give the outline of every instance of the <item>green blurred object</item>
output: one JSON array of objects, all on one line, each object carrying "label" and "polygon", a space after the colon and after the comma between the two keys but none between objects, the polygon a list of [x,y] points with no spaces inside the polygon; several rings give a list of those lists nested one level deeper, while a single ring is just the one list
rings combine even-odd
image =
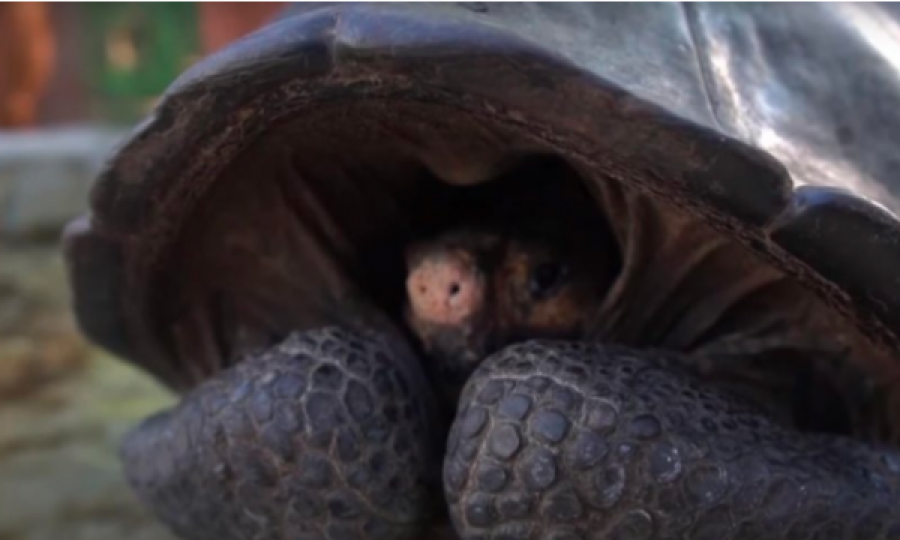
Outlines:
[{"label": "green blurred object", "polygon": [[92,88],[94,113],[105,120],[117,123],[131,123],[143,116],[169,84],[196,59],[199,52],[198,19],[195,3],[164,3],[84,3],[89,74]]}]

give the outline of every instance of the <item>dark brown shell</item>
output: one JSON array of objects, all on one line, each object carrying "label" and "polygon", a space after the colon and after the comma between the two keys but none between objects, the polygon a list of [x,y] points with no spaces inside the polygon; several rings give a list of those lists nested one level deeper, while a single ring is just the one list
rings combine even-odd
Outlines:
[{"label": "dark brown shell", "polygon": [[[448,186],[476,184],[492,178],[522,153],[552,154],[569,162],[590,184],[617,182],[691,215],[756,251],[763,259],[800,278],[876,342],[895,350],[900,326],[900,228],[895,216],[865,199],[896,209],[882,140],[866,136],[865,120],[900,127],[898,107],[878,117],[873,105],[838,108],[862,73],[882,77],[880,58],[858,31],[837,21],[830,5],[761,7],[600,4],[303,4],[279,21],[198,64],[174,83],[156,109],[111,160],[92,194],[92,214],[68,227],[66,247],[77,316],[89,337],[176,387],[188,387],[218,368],[250,327],[247,347],[271,334],[334,322],[373,324],[396,299],[397,291],[372,286],[398,270],[400,244],[415,231],[454,211]],[[840,146],[805,135],[803,123],[833,127],[860,157],[845,167],[828,168]],[[824,62],[814,79],[804,67],[839,50],[855,71]],[[766,44],[781,38],[793,46],[781,49],[759,48],[752,57],[747,38]],[[799,113],[795,117],[766,115],[778,103]],[[746,61],[768,70],[765,77],[748,69]]]}]

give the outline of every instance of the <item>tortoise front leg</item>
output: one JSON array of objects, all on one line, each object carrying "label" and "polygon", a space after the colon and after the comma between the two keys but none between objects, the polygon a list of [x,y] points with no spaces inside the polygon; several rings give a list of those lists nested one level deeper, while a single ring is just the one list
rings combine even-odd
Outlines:
[{"label": "tortoise front leg", "polygon": [[186,540],[331,539],[418,539],[432,520],[432,510],[437,506],[435,469],[440,469],[432,449],[426,388],[409,375],[414,366],[377,338],[359,336],[343,330],[327,329],[292,336],[266,352],[228,370],[190,392],[176,408],[150,418],[127,436],[122,450],[128,478],[140,497],[178,536]]},{"label": "tortoise front leg", "polygon": [[452,429],[444,468],[445,488],[455,525],[464,539],[585,539],[632,540],[673,539],[900,538],[900,454],[866,447],[843,438],[803,435],[766,418],[750,404],[721,391],[704,387],[701,381],[671,365],[675,361],[653,353],[596,345],[533,342],[508,348],[486,361],[468,382]]}]

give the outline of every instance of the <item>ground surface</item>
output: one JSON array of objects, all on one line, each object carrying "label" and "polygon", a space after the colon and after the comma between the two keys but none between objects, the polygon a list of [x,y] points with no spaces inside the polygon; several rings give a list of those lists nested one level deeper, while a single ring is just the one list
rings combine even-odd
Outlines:
[{"label": "ground surface", "polygon": [[87,346],[78,334],[69,314],[64,274],[56,244],[17,246],[8,244],[0,245],[0,540],[172,540],[170,536],[141,508],[125,483],[116,454],[117,443],[124,431],[145,415],[169,405],[174,399],[145,375]]}]

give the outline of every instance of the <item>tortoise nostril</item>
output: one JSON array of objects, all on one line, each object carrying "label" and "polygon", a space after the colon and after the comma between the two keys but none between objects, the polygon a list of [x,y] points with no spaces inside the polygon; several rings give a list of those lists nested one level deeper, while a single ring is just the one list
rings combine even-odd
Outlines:
[{"label": "tortoise nostril", "polygon": [[412,309],[412,315],[422,321],[440,324],[457,324],[481,309],[483,298],[483,287],[480,283],[478,271],[463,257],[450,257],[443,255],[422,262],[412,269],[407,281],[408,294]]}]

